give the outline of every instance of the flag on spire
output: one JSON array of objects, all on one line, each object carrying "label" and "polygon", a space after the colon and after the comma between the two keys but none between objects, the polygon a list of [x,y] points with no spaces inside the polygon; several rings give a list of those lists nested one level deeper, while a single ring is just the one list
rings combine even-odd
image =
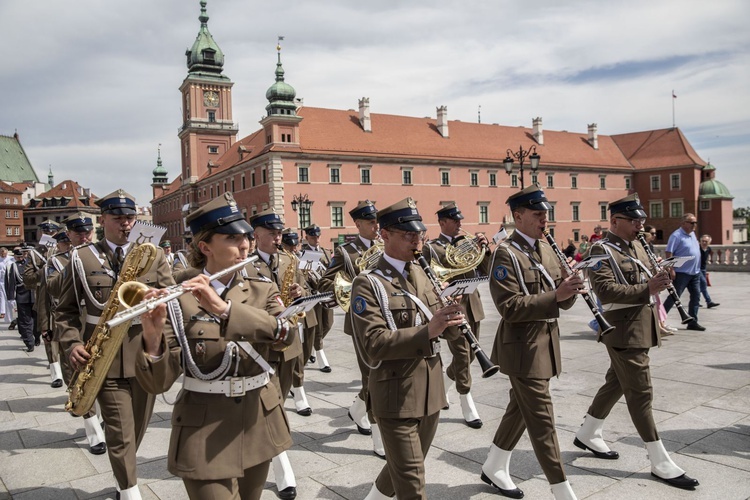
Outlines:
[{"label": "flag on spire", "polygon": [[677,97],[673,89],[672,94],[673,99],[676,99]]}]

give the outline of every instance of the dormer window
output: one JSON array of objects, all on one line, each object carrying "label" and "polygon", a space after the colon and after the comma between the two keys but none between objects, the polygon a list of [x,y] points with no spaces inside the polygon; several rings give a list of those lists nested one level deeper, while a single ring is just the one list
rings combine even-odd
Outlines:
[{"label": "dormer window", "polygon": [[215,58],[215,51],[210,49],[205,49],[203,52],[203,56],[205,61],[208,62],[214,62]]}]

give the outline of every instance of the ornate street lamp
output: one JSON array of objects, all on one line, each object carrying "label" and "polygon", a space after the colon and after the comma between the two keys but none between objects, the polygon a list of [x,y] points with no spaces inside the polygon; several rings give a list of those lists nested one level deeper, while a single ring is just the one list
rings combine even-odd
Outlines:
[{"label": "ornate street lamp", "polygon": [[291,204],[292,210],[297,213],[299,207],[298,223],[300,224],[299,228],[300,230],[310,224],[310,211],[313,202],[309,199],[307,194],[300,193],[299,195],[294,195]]},{"label": "ornate street lamp", "polygon": [[538,169],[541,156],[536,153],[536,146],[531,146],[528,150],[524,150],[520,145],[519,150],[515,152],[508,148],[506,152],[506,157],[503,162],[505,170],[509,176],[512,174],[514,163],[513,157],[518,160],[520,169],[521,189],[524,189],[524,161],[528,156],[532,172],[536,172]]}]

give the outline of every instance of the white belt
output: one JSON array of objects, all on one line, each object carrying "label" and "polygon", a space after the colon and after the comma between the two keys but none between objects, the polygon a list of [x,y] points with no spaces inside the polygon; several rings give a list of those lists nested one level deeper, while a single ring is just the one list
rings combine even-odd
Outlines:
[{"label": "white belt", "polygon": [[[89,324],[98,325],[98,324],[100,320],[101,316],[96,316],[88,314],[86,316],[86,322]],[[141,321],[140,316],[137,316],[132,320],[131,325],[140,325]]]},{"label": "white belt", "polygon": [[233,377],[225,380],[215,381],[205,381],[190,377],[185,377],[183,388],[188,391],[213,394],[223,394],[228,397],[236,397],[243,396],[247,392],[263,387],[269,383],[270,379],[269,373],[265,372],[259,375],[251,377]]}]

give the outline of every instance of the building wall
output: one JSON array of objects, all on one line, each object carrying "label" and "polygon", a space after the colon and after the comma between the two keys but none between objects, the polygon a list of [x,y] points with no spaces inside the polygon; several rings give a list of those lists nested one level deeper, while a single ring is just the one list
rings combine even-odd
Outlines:
[{"label": "building wall", "polygon": [[22,193],[14,193],[2,192],[0,195],[0,246],[14,246],[22,242],[24,237]]}]

